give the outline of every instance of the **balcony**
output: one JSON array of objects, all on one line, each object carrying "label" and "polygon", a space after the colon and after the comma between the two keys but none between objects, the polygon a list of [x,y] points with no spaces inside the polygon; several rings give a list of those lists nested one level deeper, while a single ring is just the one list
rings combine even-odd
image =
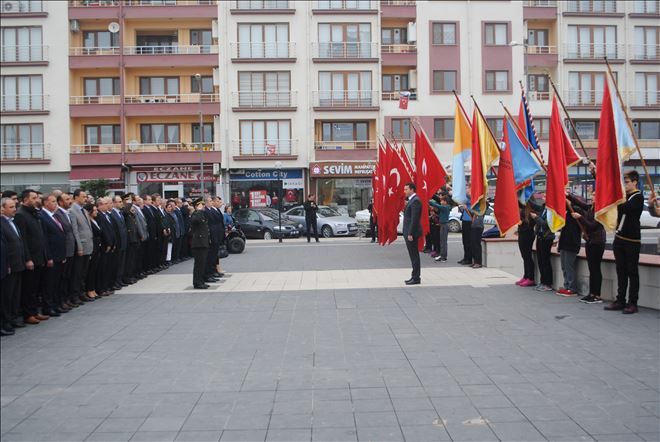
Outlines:
[{"label": "balcony", "polygon": [[[194,164],[200,161],[199,143],[188,142],[180,143],[130,143],[125,146],[124,155],[124,161],[132,166],[141,165],[151,165]],[[72,167],[81,166],[116,165],[122,165],[122,149],[120,144],[89,144],[85,145],[75,145],[71,146],[70,162]],[[202,143],[202,155],[205,163],[219,163],[221,159],[220,143]]]},{"label": "balcony", "polygon": [[565,16],[618,16],[623,17],[624,13],[619,13],[617,6],[618,2],[614,0],[596,1],[585,1],[571,0],[563,3],[565,8],[563,14]]},{"label": "balcony", "polygon": [[380,0],[380,10],[382,18],[416,18],[416,1],[412,0]]},{"label": "balcony", "polygon": [[315,160],[320,161],[364,161],[375,160],[377,155],[376,148],[377,144],[376,140],[352,141],[319,141],[314,142],[315,152]]},{"label": "balcony", "polygon": [[656,64],[660,62],[660,45],[656,44],[649,44],[645,45],[631,45],[630,49],[631,57],[631,63],[636,64]]},{"label": "balcony", "polygon": [[529,66],[540,67],[552,67],[558,64],[557,46],[544,46],[526,45],[525,49],[527,56],[527,63]]},{"label": "balcony", "polygon": [[233,110],[237,112],[262,111],[292,111],[296,109],[296,105],[297,91],[239,91],[232,93],[232,102]]},{"label": "balcony", "polygon": [[355,90],[336,90],[334,91],[313,91],[313,102],[314,110],[328,110],[349,111],[358,110],[356,111],[367,110],[379,111],[379,91]]},{"label": "balcony", "polygon": [[43,115],[49,113],[49,95],[6,95],[2,97],[0,109],[1,114],[14,115]]},{"label": "balcony", "polygon": [[602,103],[603,94],[603,90],[565,90],[563,95],[567,108],[587,108],[590,110],[599,110]]},{"label": "balcony", "polygon": [[70,154],[85,154],[108,153],[121,153],[121,144],[86,144],[82,145],[73,145],[72,144]]},{"label": "balcony", "polygon": [[70,96],[70,117],[105,117],[109,116],[116,117],[120,116],[120,110],[119,106],[120,102],[120,96],[116,95],[100,95],[96,96]]},{"label": "balcony", "polygon": [[201,112],[205,115],[215,115],[220,113],[220,98],[219,94],[206,94],[192,93],[190,94],[156,95],[129,95],[125,96],[126,111],[125,112],[126,116],[141,116],[164,115],[174,116],[187,115],[197,115]]},{"label": "balcony", "polygon": [[[169,18],[173,16],[180,18],[202,18],[217,17],[217,0],[123,0],[124,7],[123,11],[126,18],[131,19],[146,19]],[[119,18],[119,0],[69,0],[69,19],[96,19]]]},{"label": "balcony", "polygon": [[557,2],[548,0],[531,0],[527,1],[523,1],[523,20],[556,20],[557,14]]},{"label": "balcony", "polygon": [[297,159],[298,154],[297,149],[297,140],[289,139],[281,139],[277,140],[232,140],[233,154],[233,159],[238,160],[259,160],[282,159]]},{"label": "balcony", "polygon": [[44,66],[48,65],[48,46],[35,45],[29,46],[7,46],[3,45],[0,54],[0,66]]},{"label": "balcony", "polygon": [[12,1],[2,1],[2,19],[17,18],[40,17],[47,17],[48,15],[46,5],[46,1],[40,0],[16,0]]},{"label": "balcony", "polygon": [[20,164],[24,163],[39,164],[46,164],[50,162],[50,144],[38,143],[21,143],[17,144],[4,144],[0,145],[0,160],[3,162]]},{"label": "balcony", "polygon": [[549,91],[527,91],[526,95],[529,101],[549,101],[551,97],[551,95]]},{"label": "balcony", "polygon": [[571,43],[565,44],[564,62],[569,63],[604,63],[604,57],[607,57],[610,63],[621,64],[625,62],[624,55],[625,49],[623,44],[612,43],[602,44],[593,44],[587,43],[583,44]]},{"label": "balcony", "polygon": [[657,90],[645,90],[640,91],[630,91],[628,95],[628,101],[627,103],[631,109],[639,111],[645,110],[656,111],[660,109],[660,92]]},{"label": "balcony", "polygon": [[119,68],[119,61],[120,47],[71,47],[69,50],[69,67],[73,69],[115,68]]},{"label": "balcony", "polygon": [[629,16],[635,18],[655,18],[660,17],[660,2],[657,0],[651,2],[647,1],[635,1],[633,5],[633,12],[630,13]]},{"label": "balcony", "polygon": [[231,15],[240,14],[295,14],[295,8],[293,8],[290,1],[286,0],[235,0],[231,2],[230,11]]},{"label": "balcony", "polygon": [[337,15],[348,14],[352,15],[359,14],[378,14],[378,8],[375,0],[316,0],[313,6],[312,13],[315,14]]},{"label": "balcony", "polygon": [[383,44],[381,47],[382,66],[404,66],[413,67],[417,65],[417,48],[416,44]]},{"label": "balcony", "polygon": [[373,63],[379,61],[378,48],[378,43],[374,42],[323,42],[319,43],[313,42],[312,46],[313,62],[320,62],[330,63],[341,62],[364,62]]},{"label": "balcony", "polygon": [[266,63],[289,62],[295,62],[295,42],[265,42],[267,43],[257,42],[254,43],[250,42],[235,42],[230,44],[231,48],[231,52],[232,62],[239,63]]},{"label": "balcony", "polygon": [[137,67],[178,67],[201,66],[209,66],[213,67],[218,65],[218,45],[171,45],[169,46],[128,46],[124,47],[125,65],[130,68]]},{"label": "balcony", "polygon": [[[381,96],[383,101],[397,101],[401,98],[401,93],[406,91],[383,91]],[[408,91],[410,95],[408,98],[411,102],[416,100],[416,92],[412,91]],[[432,91],[433,93],[444,92],[448,92],[446,91]]]}]

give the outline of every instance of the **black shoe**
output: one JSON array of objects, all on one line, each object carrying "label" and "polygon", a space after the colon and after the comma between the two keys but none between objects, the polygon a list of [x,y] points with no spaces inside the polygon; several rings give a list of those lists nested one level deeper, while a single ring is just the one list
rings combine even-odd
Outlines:
[{"label": "black shoe", "polygon": [[204,282],[205,281],[207,283],[213,283],[218,282],[218,279],[214,278],[205,278]]},{"label": "black shoe", "polygon": [[0,329],[0,336],[10,336],[15,334],[14,330],[10,331],[2,329]]},{"label": "black shoe", "polygon": [[462,265],[466,263],[466,261],[462,259],[462,260],[457,261],[457,263]]},{"label": "black shoe", "polygon": [[50,310],[45,310],[41,313],[46,316],[56,317],[61,316],[59,312],[55,309],[48,309]]},{"label": "black shoe", "polygon": [[224,277],[225,275],[225,273],[220,272],[217,277],[220,278]]},{"label": "black shoe", "polygon": [[208,289],[210,286],[206,284],[202,285],[197,285],[193,286],[195,290],[196,289]]},{"label": "black shoe", "polygon": [[613,302],[604,306],[604,310],[609,311],[616,311],[623,310],[627,307],[623,304],[618,302]]},{"label": "black shoe", "polygon": [[417,285],[421,283],[421,279],[420,278],[414,279],[416,278],[412,278],[410,279],[405,281],[405,284],[408,285]]},{"label": "black shoe", "polygon": [[14,332],[14,327],[12,327],[10,323],[5,323],[7,324],[3,324],[0,328],[1,329],[7,332]]},{"label": "black shoe", "polygon": [[223,276],[224,274],[218,272],[214,272],[211,276],[212,277],[219,278]]},{"label": "black shoe", "polygon": [[10,324],[12,328],[25,328],[26,326],[27,325],[22,322],[18,321],[11,321]]}]

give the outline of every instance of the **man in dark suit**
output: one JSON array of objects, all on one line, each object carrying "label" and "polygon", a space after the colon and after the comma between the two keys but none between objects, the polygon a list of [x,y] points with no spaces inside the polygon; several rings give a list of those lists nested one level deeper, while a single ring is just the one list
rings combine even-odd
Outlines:
[{"label": "man in dark suit", "polygon": [[114,289],[118,290],[127,285],[123,280],[125,271],[126,255],[128,244],[128,234],[124,217],[122,212],[123,206],[123,199],[119,196],[115,196],[113,199],[113,207],[110,213],[110,215],[115,231],[116,242],[114,276]]},{"label": "man in dark suit", "polygon": [[194,202],[195,211],[191,217],[191,249],[194,260],[193,273],[193,286],[197,289],[208,289],[209,285],[205,283],[205,275],[210,239],[207,214],[204,208],[203,200],[200,198]]},{"label": "man in dark suit", "polygon": [[22,234],[18,229],[13,220],[16,212],[16,202],[10,198],[2,198],[1,205],[0,231],[2,232],[4,242],[2,247],[7,256],[7,267],[2,266],[3,270],[8,272],[2,279],[0,296],[1,300],[0,304],[2,315],[0,316],[1,326],[1,330],[12,335],[15,327],[24,327],[24,325],[16,321],[19,312],[22,274],[25,269],[26,258],[25,249],[26,246],[22,238]]},{"label": "man in dark suit", "polygon": [[182,261],[183,244],[185,237],[185,228],[184,217],[180,208],[181,204],[181,200],[177,198],[174,201],[175,205],[172,213],[175,218],[175,235],[173,239],[173,243],[172,260],[173,263],[178,263]]},{"label": "man in dark suit", "polygon": [[307,241],[309,243],[311,239],[311,231],[313,228],[314,232],[315,241],[319,243],[317,220],[318,205],[316,203],[316,198],[314,194],[309,194],[307,201],[303,205],[305,214]]},{"label": "man in dark suit", "polygon": [[136,252],[135,267],[134,271],[136,279],[143,279],[146,275],[148,268],[147,264],[145,263],[146,257],[146,248],[148,243],[149,233],[147,220],[144,213],[144,202],[142,198],[138,196],[135,196],[135,201],[131,210],[135,216],[136,225],[139,241]]},{"label": "man in dark suit", "polygon": [[60,193],[57,197],[58,208],[53,216],[62,224],[66,237],[66,261],[62,269],[62,276],[60,280],[60,286],[58,290],[58,297],[60,301],[58,308],[62,312],[66,312],[70,311],[72,307],[67,302],[70,298],[71,281],[73,270],[74,257],[76,250],[76,241],[70,216],[67,210],[71,207],[72,201],[71,195],[67,193]]},{"label": "man in dark suit", "polygon": [[157,238],[157,229],[154,211],[152,209],[152,200],[150,195],[143,195],[143,203],[142,212],[147,223],[148,239],[145,245],[144,255],[145,265],[145,273],[150,274],[154,273],[156,265],[155,264],[156,260],[155,253]]},{"label": "man in dark suit", "polygon": [[155,250],[156,265],[159,270],[163,270],[167,267],[165,262],[166,260],[168,237],[164,221],[165,215],[165,211],[163,205],[163,200],[159,194],[152,194],[152,208],[156,225],[157,235]]},{"label": "man in dark suit", "polygon": [[220,245],[224,239],[224,220],[222,214],[214,207],[214,199],[211,197],[207,197],[205,211],[207,216],[210,235],[210,246],[208,250],[208,254],[206,266],[206,277],[205,282],[217,282],[217,278],[221,275],[217,272],[218,256],[218,252]]},{"label": "man in dark suit", "polygon": [[125,264],[124,275],[121,281],[125,284],[132,284],[138,281],[135,274],[136,266],[136,260],[140,239],[138,231],[136,217],[133,205],[133,193],[129,193],[123,196],[123,208],[120,210],[124,220],[127,237],[127,247],[125,257]]},{"label": "man in dark suit", "polygon": [[46,244],[47,262],[42,293],[42,313],[49,316],[60,316],[61,311],[59,307],[61,305],[59,289],[60,291],[66,260],[67,245],[66,242],[67,236],[63,225],[55,216],[58,209],[57,201],[55,194],[45,195],[42,201],[42,209],[39,214]]},{"label": "man in dark suit", "polygon": [[403,234],[405,242],[410,258],[412,265],[412,275],[410,279],[405,281],[405,285],[415,285],[421,283],[420,270],[420,259],[418,247],[418,240],[422,234],[421,219],[422,205],[420,200],[416,193],[416,185],[413,183],[409,183],[404,186],[404,191],[407,198],[407,203],[404,210],[403,229]]},{"label": "man in dark suit", "polygon": [[[97,269],[97,284],[99,288],[98,295],[105,296],[113,294],[112,286],[114,285],[111,269],[114,261],[113,255],[116,245],[116,239],[111,219],[108,213],[111,203],[109,197],[102,197],[97,201],[98,215],[96,220],[101,230],[101,246],[99,262]],[[82,294],[80,299],[86,302],[93,298],[86,297],[86,294]]]}]

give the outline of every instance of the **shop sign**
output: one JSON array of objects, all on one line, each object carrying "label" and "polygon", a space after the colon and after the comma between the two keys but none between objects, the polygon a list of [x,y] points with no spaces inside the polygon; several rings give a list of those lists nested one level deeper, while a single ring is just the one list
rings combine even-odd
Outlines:
[{"label": "shop sign", "polygon": [[317,162],[313,163],[310,163],[310,176],[315,177],[331,177],[366,176],[370,177],[373,173],[375,166],[375,162]]},{"label": "shop sign", "polygon": [[[156,167],[136,169],[136,180],[139,183],[154,182],[197,182],[201,180],[199,166],[158,166]],[[203,179],[208,182],[215,182],[218,178],[212,174],[212,169],[205,169]]]},{"label": "shop sign", "polygon": [[300,179],[302,183],[303,176],[302,169],[288,169],[290,170],[282,169],[281,170],[275,169],[257,169],[253,170],[245,170],[240,173],[234,173],[230,174],[230,181],[276,181],[280,179],[284,181],[291,179]]},{"label": "shop sign", "polygon": [[254,208],[261,207],[267,207],[267,191],[262,190],[249,191],[249,206]]},{"label": "shop sign", "polygon": [[304,185],[303,178],[286,178],[288,179],[283,179],[282,184],[283,182],[283,189],[300,189],[304,188]]}]

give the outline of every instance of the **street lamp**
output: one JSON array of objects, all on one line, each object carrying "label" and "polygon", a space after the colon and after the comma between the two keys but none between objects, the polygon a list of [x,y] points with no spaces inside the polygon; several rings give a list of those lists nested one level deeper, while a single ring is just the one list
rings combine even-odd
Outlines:
[{"label": "street lamp", "polygon": [[521,46],[523,47],[523,51],[524,73],[524,80],[525,86],[527,89],[528,85],[528,81],[527,76],[528,76],[527,57],[527,50],[528,44],[524,43],[518,43],[517,41],[513,40],[509,43],[510,48],[511,47]]},{"label": "street lamp", "polygon": [[281,215],[282,203],[282,175],[281,171],[282,167],[282,161],[275,161],[275,168],[278,174],[278,180],[279,184],[278,189],[278,213],[279,235],[279,241],[281,244],[283,240],[282,223]]},{"label": "street lamp", "polygon": [[200,197],[204,199],[204,170],[203,147],[203,125],[202,102],[202,77],[200,73],[196,73],[195,78],[197,82],[199,97],[199,141],[200,163]]}]

